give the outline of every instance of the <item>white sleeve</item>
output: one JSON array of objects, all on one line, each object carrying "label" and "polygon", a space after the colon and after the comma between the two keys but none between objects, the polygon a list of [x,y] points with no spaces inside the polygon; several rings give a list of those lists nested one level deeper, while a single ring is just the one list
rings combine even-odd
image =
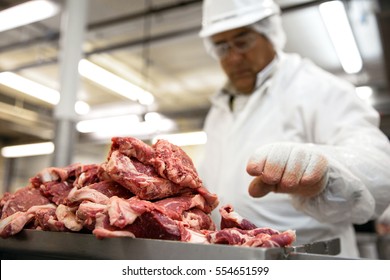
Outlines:
[{"label": "white sleeve", "polygon": [[[380,144],[374,133],[366,137],[372,140],[364,146],[354,145],[351,143],[347,146],[334,146],[316,145],[316,149],[328,158],[329,164],[328,182],[324,191],[316,197],[310,199],[297,197],[293,197],[294,206],[311,215],[320,221],[333,222],[339,222],[345,220],[358,224],[364,223],[379,216],[390,202],[390,144],[385,140]],[[351,138],[350,142],[359,141],[357,138]]]},{"label": "white sleeve", "polygon": [[324,190],[317,196],[309,198],[296,195],[292,195],[292,199],[294,207],[312,216],[321,222],[336,223],[345,221],[356,224],[361,224],[366,222],[373,217],[375,209],[375,201],[372,195],[361,180],[340,164],[333,160],[329,160],[328,182]]},{"label": "white sleeve", "polygon": [[379,130],[379,114],[372,108],[365,104],[354,95],[353,88],[329,88],[326,93],[319,97],[324,105],[314,105],[311,109],[312,118],[308,118],[313,126],[306,125],[307,131],[315,131],[313,135],[314,140],[312,145],[329,160],[329,174],[327,186],[318,196],[311,198],[304,198],[293,196],[293,206],[323,222],[340,222],[345,221],[357,224],[364,223],[379,216],[390,203],[390,146],[389,139]]}]

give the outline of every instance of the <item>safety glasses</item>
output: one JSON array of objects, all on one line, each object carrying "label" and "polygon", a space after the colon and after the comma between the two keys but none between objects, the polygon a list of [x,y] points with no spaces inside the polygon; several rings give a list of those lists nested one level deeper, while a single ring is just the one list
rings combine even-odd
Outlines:
[{"label": "safety glasses", "polygon": [[225,58],[228,54],[230,50],[233,50],[238,53],[244,53],[250,50],[250,49],[254,47],[257,37],[258,39],[258,34],[254,32],[251,31],[247,31],[247,32],[239,34],[231,40],[223,42],[214,43],[212,47],[212,52],[214,56],[220,59],[221,59]]}]

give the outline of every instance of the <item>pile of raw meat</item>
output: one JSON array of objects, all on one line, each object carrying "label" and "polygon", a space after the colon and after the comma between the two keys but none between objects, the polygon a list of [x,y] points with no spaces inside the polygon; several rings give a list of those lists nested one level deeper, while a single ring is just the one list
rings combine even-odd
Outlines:
[{"label": "pile of raw meat", "polygon": [[0,237],[7,238],[16,234],[25,228],[49,231],[92,233],[98,238],[122,237],[147,238],[210,244],[225,244],[258,247],[282,247],[291,245],[295,239],[295,232],[291,230],[283,232],[268,228],[259,228],[236,213],[231,205],[222,206],[219,210],[221,217],[221,225],[218,231],[209,213],[218,206],[218,198],[204,187],[190,158],[182,149],[164,140],[160,140],[151,147],[139,139],[128,137],[114,137],[107,159],[104,163],[87,165],[75,164],[62,168],[49,167],[43,170],[30,180],[28,186],[20,189],[13,193],[5,193],[0,202]]}]

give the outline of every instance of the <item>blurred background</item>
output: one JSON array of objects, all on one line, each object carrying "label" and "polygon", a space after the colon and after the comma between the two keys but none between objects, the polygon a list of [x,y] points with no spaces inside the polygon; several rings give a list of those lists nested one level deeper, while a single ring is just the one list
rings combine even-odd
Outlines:
[{"label": "blurred background", "polygon": [[[209,98],[226,80],[217,62],[208,56],[198,35],[201,24],[202,0],[92,0],[26,1],[0,0],[0,194],[26,186],[29,179],[42,169],[51,166],[64,166],[71,163],[99,163],[105,161],[112,136],[134,136],[152,144],[156,137],[172,137],[168,139],[182,147],[196,163],[206,138],[202,131],[203,122],[210,105]],[[390,1],[377,0],[312,1],[304,0],[276,0],[282,7],[282,17],[287,36],[286,52],[296,52],[310,59],[323,68],[353,83],[360,98],[378,110],[381,117],[381,129],[390,136],[390,94],[388,85],[390,80]],[[17,6],[26,7],[23,16],[13,14]],[[38,14],[46,9],[48,3],[46,18],[39,18]],[[41,2],[39,7],[24,6],[33,2]],[[36,18],[29,22],[30,15]],[[349,30],[344,28],[345,21]]]}]

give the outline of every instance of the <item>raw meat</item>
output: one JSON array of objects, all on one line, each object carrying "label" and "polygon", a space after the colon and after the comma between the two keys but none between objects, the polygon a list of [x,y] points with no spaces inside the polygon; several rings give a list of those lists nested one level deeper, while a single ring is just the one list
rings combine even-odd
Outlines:
[{"label": "raw meat", "polygon": [[196,171],[192,161],[182,149],[164,140],[160,140],[152,147],[135,138],[127,137],[116,137],[112,139],[112,143],[107,162],[103,167],[111,178],[134,193],[139,197],[146,200],[152,200],[164,198],[187,192],[195,192],[198,188],[202,194],[207,196],[207,200],[214,208],[217,197],[208,193],[203,184]]},{"label": "raw meat", "polygon": [[[147,168],[138,162],[135,165],[135,161],[118,151],[114,151],[111,155],[105,167],[105,169],[112,179],[128,189],[139,197],[146,200],[153,200],[171,196],[180,193],[183,188],[168,180],[157,175],[157,173],[153,174],[150,170],[151,167]],[[142,171],[147,170],[146,173]],[[141,166],[144,168],[139,168]]]},{"label": "raw meat", "polygon": [[267,230],[263,231],[262,229],[243,230],[236,228],[226,228],[221,230],[209,233],[206,234],[207,239],[210,243],[219,244],[224,244],[244,246],[251,247],[284,247],[289,245],[295,241],[295,232],[291,230],[285,231],[281,233],[273,230],[271,235]]},{"label": "raw meat", "polygon": [[3,219],[17,212],[25,212],[29,210],[33,206],[48,204],[51,201],[47,198],[37,189],[29,186],[21,189],[17,190],[14,194],[6,193],[0,201],[1,219]]},{"label": "raw meat", "polygon": [[155,157],[150,161],[155,168],[159,175],[183,187],[198,188],[203,186],[202,182],[199,177],[191,159],[188,156],[182,149],[177,146],[172,144],[165,140],[160,139],[155,143],[153,147],[155,150]]},{"label": "raw meat", "polygon": [[130,137],[114,137],[106,161],[100,164],[81,165],[77,163],[62,168],[54,167],[46,168],[29,180],[29,184],[12,194],[7,192],[0,200],[1,219],[0,224],[0,237],[7,238],[16,234],[24,228],[30,228],[38,230],[92,233],[99,239],[117,237],[149,238],[208,244],[226,244],[238,246],[267,247],[288,246],[295,241],[295,232],[290,230],[283,232],[268,228],[258,228],[252,223],[235,212],[232,205],[227,205],[219,209],[221,217],[221,229],[217,230],[210,214],[219,205],[218,197],[207,190],[198,175],[192,161],[182,149],[164,140],[160,140],[151,146],[138,139]]},{"label": "raw meat", "polygon": [[238,213],[236,213],[231,205],[227,205],[225,206],[220,208],[219,213],[220,211],[221,217],[221,229],[228,228],[233,228],[235,227],[241,229],[248,230],[258,228],[254,224],[240,216]]},{"label": "raw meat", "polygon": [[27,211],[18,211],[7,217],[1,220],[0,221],[0,237],[5,238],[14,235],[18,233],[35,218],[37,212],[43,210],[52,210],[57,208],[52,204],[48,204],[44,205],[38,205],[30,207]]}]

